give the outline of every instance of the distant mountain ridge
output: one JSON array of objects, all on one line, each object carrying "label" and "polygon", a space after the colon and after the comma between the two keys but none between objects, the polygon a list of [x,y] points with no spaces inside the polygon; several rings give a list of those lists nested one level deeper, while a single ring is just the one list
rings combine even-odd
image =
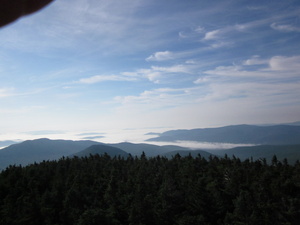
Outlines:
[{"label": "distant mountain ridge", "polygon": [[10,165],[22,165],[24,166],[36,162],[40,162],[44,160],[56,160],[65,157],[71,157],[75,155],[80,157],[88,156],[91,154],[102,154],[106,152],[108,155],[113,156],[120,155],[126,157],[130,154],[133,156],[140,156],[143,152],[150,157],[160,155],[162,155],[167,152],[181,150],[188,150],[190,149],[177,146],[160,146],[148,144],[136,144],[130,143],[106,144],[99,142],[85,140],[83,141],[61,140],[51,140],[43,137],[42,139],[30,140],[9,146],[0,150],[0,170],[5,168]]},{"label": "distant mountain ridge", "polygon": [[9,146],[13,144],[16,144],[17,142],[9,140],[5,140],[7,141],[0,141],[0,148]]},{"label": "distant mountain ridge", "polygon": [[72,155],[70,156],[85,157],[89,157],[90,155],[94,155],[99,154],[97,155],[102,155],[106,154],[112,157],[118,156],[126,158],[130,155],[128,153],[118,148],[102,144],[96,144],[98,145],[93,145],[83,150]]},{"label": "distant mountain ridge", "polygon": [[92,145],[96,144],[100,144],[99,142],[89,141],[79,141],[57,140],[52,140],[45,138],[40,139],[26,141],[16,144],[11,145],[1,150],[0,151],[0,169],[12,164],[20,165],[25,165],[36,162],[40,162],[44,160],[53,160],[61,158],[61,157],[70,155],[80,151]]},{"label": "distant mountain ridge", "polygon": [[[255,160],[262,158],[269,160],[276,154],[279,160],[288,159],[289,163],[293,163],[300,159],[300,144],[290,145],[263,145],[247,147],[240,147],[224,150],[212,150],[198,149],[194,150],[174,145],[161,146],[148,144],[135,144],[126,142],[114,144],[108,144],[92,141],[51,140],[43,138],[45,139],[30,140],[15,144],[0,150],[0,171],[10,165],[20,165],[24,166],[36,162],[38,163],[44,160],[56,160],[65,157],[72,157],[74,156],[83,157],[95,154],[101,155],[106,153],[112,157],[117,156],[126,157],[130,154],[133,156],[139,156],[144,152],[149,157],[155,157],[159,155],[163,157],[172,158],[177,154],[184,156],[190,155],[195,157],[199,154],[206,159],[211,155],[223,157],[226,153],[229,157],[234,155],[242,160],[252,157]],[[186,132],[181,130],[174,133]]]},{"label": "distant mountain ridge", "polygon": [[287,159],[289,163],[293,164],[298,160],[300,160],[300,145],[259,145],[257,146],[237,147],[229,149],[223,150],[209,150],[207,151],[218,156],[223,157],[225,156],[225,153],[228,157],[232,157],[234,156],[242,160],[248,159],[252,158],[254,161],[257,160],[265,158],[270,163],[272,159],[275,154],[277,158],[280,161]]},{"label": "distant mountain ridge", "polygon": [[143,152],[149,157],[154,157],[158,155],[162,155],[169,152],[174,151],[187,151],[191,149],[183,147],[182,147],[174,145],[169,145],[161,146],[149,144],[140,143],[142,144],[136,144],[127,142],[123,142],[121,143],[113,144],[109,144],[109,146],[111,146],[119,148],[129,153],[134,156],[140,156]]},{"label": "distant mountain ridge", "polygon": [[300,144],[300,126],[294,125],[282,125],[266,126],[244,125],[231,125],[233,126],[228,126],[216,128],[205,128],[201,129],[181,130],[172,130],[162,133],[157,137],[148,139],[147,141],[162,141],[166,142],[185,141],[211,142],[216,143],[223,143],[246,144],[264,144],[281,145]]}]

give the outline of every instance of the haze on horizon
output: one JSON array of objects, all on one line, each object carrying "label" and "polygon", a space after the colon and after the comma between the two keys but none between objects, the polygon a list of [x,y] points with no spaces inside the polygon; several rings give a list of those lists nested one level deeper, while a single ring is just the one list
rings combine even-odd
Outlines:
[{"label": "haze on horizon", "polygon": [[234,124],[258,124],[295,122],[300,120],[300,2],[296,0],[252,1],[239,0],[225,1],[192,0],[188,1],[104,0],[61,0],[54,2],[38,13],[28,16],[0,29],[0,140],[26,139],[42,137],[74,139],[90,138],[98,141],[107,140],[113,141],[134,140],[136,135],[182,128],[186,129],[223,126]]}]

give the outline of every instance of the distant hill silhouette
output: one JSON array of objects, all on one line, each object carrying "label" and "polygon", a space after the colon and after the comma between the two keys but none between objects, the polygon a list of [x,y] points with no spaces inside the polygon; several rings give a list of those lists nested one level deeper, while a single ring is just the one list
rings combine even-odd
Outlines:
[{"label": "distant hill silhouette", "polygon": [[300,145],[259,145],[257,146],[237,147],[229,149],[215,150],[217,149],[211,150],[200,150],[178,151],[174,151],[163,154],[166,158],[171,158],[178,154],[183,157],[190,155],[193,157],[197,157],[199,153],[203,157],[207,159],[211,156],[216,156],[223,157],[226,155],[229,157],[234,157],[238,158],[242,161],[248,159],[256,160],[265,159],[269,164],[275,154],[277,158],[280,161],[287,159],[290,164],[294,164],[298,160],[300,160]]},{"label": "distant hill silhouette", "polygon": [[280,161],[287,157],[289,163],[293,163],[297,160],[300,160],[300,145],[263,145],[248,147],[240,147],[223,150],[204,150],[206,149],[191,150],[191,149],[173,145],[162,146],[146,144],[121,143],[115,144],[104,144],[99,142],[89,141],[52,140],[46,139],[38,139],[23,142],[18,144],[14,144],[1,150],[0,151],[0,170],[5,168],[10,165],[22,165],[24,166],[36,162],[40,162],[44,160],[56,160],[64,157],[76,156],[81,157],[88,156],[91,154],[97,154],[102,155],[106,153],[112,157],[120,155],[122,157],[126,157],[130,154],[134,156],[139,156],[144,152],[147,157],[155,157],[159,155],[163,157],[171,158],[177,154],[179,154],[183,157],[190,154],[195,158],[198,154],[207,159],[211,154],[222,157],[226,154],[230,157],[234,156],[242,160],[247,159],[252,157],[255,160],[265,158],[270,161],[275,154]]},{"label": "distant hill silhouette", "polygon": [[[151,157],[159,155],[162,155],[167,152],[181,150],[190,150],[190,149],[177,146],[161,146],[146,144],[136,144],[124,142],[125,143],[111,144],[104,144],[99,142],[91,141],[82,141],[60,140],[52,140],[44,138],[42,139],[31,140],[9,146],[0,150],[0,169],[4,169],[9,165],[17,164],[15,165],[25,165],[30,164],[36,162],[40,162],[44,160],[55,160],[65,156],[65,157],[73,155],[78,153],[78,156],[87,156],[95,152],[99,154],[106,152],[112,156],[116,155],[127,156],[127,152],[134,156],[140,156],[144,152],[146,156]],[[101,148],[96,146],[101,145]],[[119,152],[116,152],[117,148]],[[114,150],[112,154],[111,150]]]},{"label": "distant hill silhouette", "polygon": [[159,137],[149,139],[146,141],[162,141],[166,142],[183,141],[192,141],[205,142],[224,143],[247,144],[262,144],[281,145],[300,144],[300,126],[292,125],[283,125],[265,126],[243,125],[235,125],[233,126],[229,126],[217,128],[194,129],[188,130],[171,130],[160,134]]},{"label": "distant hill silhouette", "polygon": [[83,150],[72,155],[70,156],[84,157],[88,157],[91,155],[96,155],[96,154],[100,155],[104,155],[105,153],[111,157],[120,156],[125,158],[129,156],[130,155],[126,152],[118,148],[102,144],[96,144],[98,145],[93,145]]},{"label": "distant hill silhouette", "polygon": [[113,144],[108,144],[111,146],[119,148],[134,156],[140,156],[143,152],[149,157],[154,157],[158,155],[162,155],[168,152],[181,150],[182,151],[187,151],[191,150],[188,148],[180,147],[181,146],[169,145],[161,146],[149,144],[137,144],[126,142],[121,142],[123,143]]},{"label": "distant hill silhouette", "polygon": [[40,162],[44,160],[53,160],[61,158],[61,157],[70,155],[80,151],[92,145],[96,144],[100,144],[99,142],[89,141],[80,141],[58,140],[50,140],[45,138],[41,138],[43,139],[30,140],[22,142],[23,143],[14,144],[1,150],[0,151],[0,169],[4,169],[6,167],[11,164],[21,165],[25,165],[36,162]]},{"label": "distant hill silhouette", "polygon": [[230,149],[222,150],[207,150],[211,153],[222,157],[224,157],[226,153],[228,157],[230,157],[234,156],[241,159],[242,160],[249,159],[252,157],[253,160],[258,160],[264,158],[269,162],[271,161],[274,155],[276,155],[277,159],[281,161],[286,158],[290,164],[294,164],[297,160],[300,160],[300,145],[257,145],[259,146],[242,147],[238,147]]},{"label": "distant hill silhouette", "polygon": [[12,145],[12,144],[16,144],[18,142],[8,140],[6,141],[0,141],[0,149],[2,147],[6,147]]}]

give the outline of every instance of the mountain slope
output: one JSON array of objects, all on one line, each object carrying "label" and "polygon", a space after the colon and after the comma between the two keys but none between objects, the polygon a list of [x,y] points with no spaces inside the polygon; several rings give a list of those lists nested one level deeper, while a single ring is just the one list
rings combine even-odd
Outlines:
[{"label": "mountain slope", "polygon": [[149,139],[146,141],[187,141],[210,142],[224,143],[247,144],[268,144],[279,145],[300,144],[300,126],[285,125],[265,126],[243,125],[237,125],[233,126],[229,126],[217,128],[194,129],[190,130],[173,130],[165,132],[159,135],[159,137]]},{"label": "mountain slope", "polygon": [[260,145],[258,146],[242,147],[238,147],[230,149],[224,150],[212,150],[208,151],[213,154],[218,155],[222,157],[226,154],[230,157],[234,156],[241,159],[242,160],[253,158],[253,160],[258,160],[264,158],[269,162],[271,161],[274,155],[276,155],[277,159],[281,161],[285,158],[287,159],[290,164],[294,164],[297,160],[300,160],[300,145],[274,145],[276,146],[268,145]]},{"label": "mountain slope", "polygon": [[[40,162],[44,160],[53,160],[58,159],[64,156],[69,156],[84,150],[87,150],[81,153],[77,156],[83,156],[87,155],[92,154],[94,150],[99,153],[102,154],[104,149],[107,151],[112,149],[113,147],[123,152],[115,152],[117,153],[110,156],[119,155],[126,157],[128,152],[134,156],[140,156],[144,152],[149,157],[161,155],[167,152],[181,150],[190,150],[190,149],[177,146],[161,146],[145,144],[120,143],[118,144],[104,144],[99,142],[89,141],[81,141],[59,140],[51,140],[44,138],[43,139],[31,140],[9,146],[0,150],[0,170],[5,168],[9,165],[14,165],[12,164],[20,165],[18,164],[25,165],[36,162]],[[94,145],[102,145],[102,149],[100,151],[99,147],[93,147],[99,150],[88,149],[87,148]]]},{"label": "mountain slope", "polygon": [[43,138],[41,139],[25,141],[21,143],[15,144],[0,150],[0,169],[4,169],[6,167],[11,164],[21,165],[25,165],[36,162],[39,162],[43,160],[53,160],[61,158],[61,157],[70,155],[80,151],[92,145],[96,144],[100,144],[99,142],[89,141],[80,141],[58,140],[51,140]]},{"label": "mountain slope", "polygon": [[162,146],[147,144],[136,144],[125,142],[121,143],[115,144],[109,144],[109,146],[117,147],[134,156],[140,156],[143,152],[149,157],[154,157],[158,155],[163,155],[163,154],[168,152],[181,150],[186,151],[190,150],[189,148],[179,147],[181,146],[170,145]]},{"label": "mountain slope", "polygon": [[14,144],[18,143],[13,141],[8,140],[6,141],[0,141],[0,148],[9,146],[13,144]]},{"label": "mountain slope", "polygon": [[97,144],[99,145],[93,145],[83,150],[72,155],[72,156],[83,157],[87,157],[91,155],[96,155],[96,154],[100,155],[104,155],[105,153],[112,157],[117,156],[126,157],[124,158],[128,157],[129,154],[126,152],[118,148],[102,144]]}]

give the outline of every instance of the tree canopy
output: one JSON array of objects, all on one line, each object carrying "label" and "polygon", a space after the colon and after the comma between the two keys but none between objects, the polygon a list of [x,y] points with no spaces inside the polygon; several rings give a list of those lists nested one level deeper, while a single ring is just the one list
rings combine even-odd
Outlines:
[{"label": "tree canopy", "polygon": [[170,159],[162,157],[147,158],[144,153],[141,157],[111,157],[106,154],[101,156],[97,155],[86,157],[63,158],[56,161],[45,161],[24,167],[18,166],[11,166],[0,173],[0,224],[13,225],[20,224],[43,225],[123,224],[128,225],[195,224],[297,224],[300,213],[300,162],[290,166],[286,161],[280,162],[274,157],[271,164],[267,164],[265,160],[257,161],[211,157],[208,160],[200,156],[194,158],[190,156],[182,157],[177,155]]}]

